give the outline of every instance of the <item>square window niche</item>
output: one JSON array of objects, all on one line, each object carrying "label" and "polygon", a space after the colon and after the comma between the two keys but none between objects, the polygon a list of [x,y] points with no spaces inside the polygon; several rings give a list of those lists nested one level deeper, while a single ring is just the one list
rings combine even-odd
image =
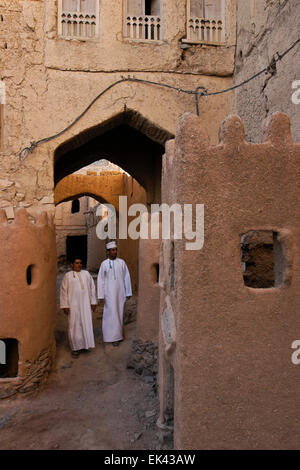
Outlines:
[{"label": "square window niche", "polygon": [[288,251],[284,239],[278,232],[270,230],[251,230],[241,235],[241,258],[243,278],[245,286],[256,289],[263,288],[271,288],[278,287],[289,284],[289,272],[288,268],[290,264],[287,255]]},{"label": "square window niche", "polygon": [[15,339],[9,338],[1,339],[0,337],[0,379],[14,378],[18,376],[18,364],[19,360],[18,341]]}]

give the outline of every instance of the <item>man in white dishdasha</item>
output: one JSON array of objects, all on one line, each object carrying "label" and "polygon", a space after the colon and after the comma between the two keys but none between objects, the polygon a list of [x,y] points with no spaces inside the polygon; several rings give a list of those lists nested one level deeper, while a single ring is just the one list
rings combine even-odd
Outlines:
[{"label": "man in white dishdasha", "polygon": [[96,292],[94,281],[88,271],[82,269],[82,260],[79,258],[74,258],[72,264],[72,270],[64,275],[60,290],[60,306],[68,316],[68,335],[73,357],[78,357],[81,351],[85,351],[95,347],[92,319],[92,310],[94,311],[97,305]]},{"label": "man in white dishdasha", "polygon": [[132,294],[130,275],[125,261],[117,257],[117,245],[114,241],[106,244],[108,258],[101,263],[98,275],[98,299],[104,299],[105,303],[104,306],[102,323],[103,339],[105,343],[111,343],[117,347],[123,339],[123,319],[125,302]]}]

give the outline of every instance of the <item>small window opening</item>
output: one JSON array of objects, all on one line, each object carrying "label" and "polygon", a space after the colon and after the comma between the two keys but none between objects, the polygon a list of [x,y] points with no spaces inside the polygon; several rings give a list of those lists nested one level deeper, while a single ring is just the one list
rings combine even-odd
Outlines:
[{"label": "small window opening", "polygon": [[159,264],[157,263],[152,265],[153,279],[154,283],[158,283],[159,281]]},{"label": "small window opening", "polygon": [[18,365],[19,357],[18,346],[18,342],[16,339],[12,339],[0,339],[0,379],[5,378],[10,378],[17,377],[18,373]]},{"label": "small window opening", "polygon": [[79,213],[80,211],[80,203],[79,199],[76,199],[72,201],[71,213],[73,214],[75,213]]},{"label": "small window opening", "polygon": [[145,0],[145,15],[147,15],[151,16],[152,14],[152,0]]},{"label": "small window opening", "polygon": [[283,248],[277,232],[265,230],[257,231],[252,230],[242,235],[241,240],[241,258],[244,282],[247,287],[258,288],[270,288],[282,285],[284,281],[284,273],[286,265],[286,261],[283,252]]},{"label": "small window opening", "polygon": [[32,287],[36,287],[38,279],[38,270],[36,265],[29,265],[26,270],[26,281],[28,286]]},{"label": "small window opening", "polygon": [[30,267],[29,265],[26,271],[26,280],[29,287],[32,283],[32,278],[33,272],[32,274],[33,266],[34,265],[30,265]]}]

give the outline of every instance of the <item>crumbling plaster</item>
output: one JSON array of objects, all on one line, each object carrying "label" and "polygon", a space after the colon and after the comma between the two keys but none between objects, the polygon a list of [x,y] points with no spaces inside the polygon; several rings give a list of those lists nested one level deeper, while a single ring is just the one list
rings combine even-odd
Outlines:
[{"label": "crumbling plaster", "polygon": [[[241,82],[267,66],[271,63],[273,57],[276,52],[283,53],[299,36],[300,12],[298,0],[253,0],[249,1],[237,0],[237,42],[234,79],[236,84]],[[247,140],[254,142],[259,142],[261,138],[261,130],[262,122],[271,112],[280,111],[287,113],[291,120],[292,137],[296,140],[300,140],[300,134],[299,105],[292,103],[292,95],[295,90],[291,88],[293,81],[300,80],[299,64],[300,60],[300,48],[297,47],[275,65],[271,73],[264,74],[242,87],[236,90],[234,98],[234,111],[241,116],[245,123]]]},{"label": "crumbling plaster", "polygon": [[[102,1],[101,12],[102,27],[99,41],[67,41],[56,37],[56,2],[33,0],[0,0],[0,13],[2,17],[0,33],[0,77],[6,85],[5,126],[4,148],[1,157],[0,178],[3,182],[0,193],[0,207],[5,209],[8,216],[12,217],[14,207],[26,207],[32,216],[42,209],[54,213],[53,195],[54,187],[53,162],[55,150],[63,143],[81,133],[121,114],[127,109],[135,110],[155,127],[165,130],[170,135],[174,134],[178,120],[185,111],[195,111],[194,97],[162,88],[136,83],[123,82],[112,89],[97,102],[80,121],[64,134],[51,141],[40,145],[24,159],[20,159],[20,151],[32,142],[54,135],[71,123],[102,90],[128,73],[147,80],[166,83],[185,89],[194,89],[200,84],[211,90],[218,90],[230,86],[232,82],[234,43],[233,24],[227,46],[222,48],[194,46],[190,49],[183,51],[179,40],[185,30],[185,1],[176,1],[176,9],[167,2],[164,8],[164,19],[167,25],[165,41],[161,44],[136,43],[122,38],[122,10],[120,1]],[[231,94],[201,99],[201,113],[209,124],[212,135],[216,135],[218,125],[231,110]],[[211,61],[206,60],[209,53],[212,57]],[[229,3],[233,12],[234,1]],[[191,53],[194,58],[186,59]],[[231,18],[234,23],[234,13]]]}]

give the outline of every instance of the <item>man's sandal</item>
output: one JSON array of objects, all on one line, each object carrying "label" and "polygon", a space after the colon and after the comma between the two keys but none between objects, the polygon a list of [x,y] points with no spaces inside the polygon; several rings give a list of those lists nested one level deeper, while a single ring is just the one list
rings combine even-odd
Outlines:
[{"label": "man's sandal", "polygon": [[71,357],[78,358],[80,354],[80,352],[78,351],[72,351],[71,355],[73,356]]}]

